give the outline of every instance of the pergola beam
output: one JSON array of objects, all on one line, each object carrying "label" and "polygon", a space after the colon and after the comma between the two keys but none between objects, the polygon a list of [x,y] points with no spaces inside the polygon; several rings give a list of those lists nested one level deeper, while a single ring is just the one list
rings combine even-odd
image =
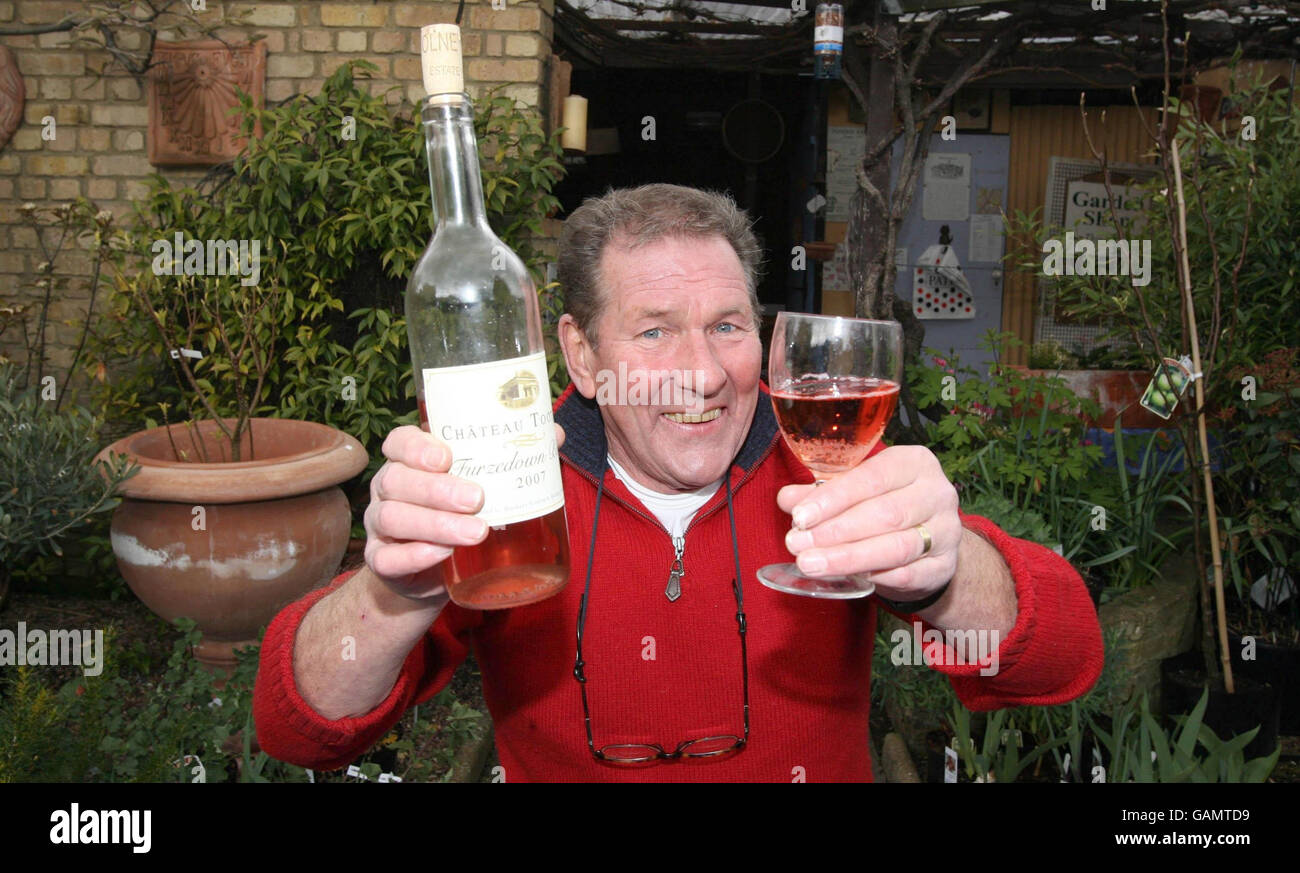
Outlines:
[{"label": "pergola beam", "polygon": [[[951,15],[934,36],[934,49],[924,68],[927,79],[944,67],[946,56],[957,58],[1016,20],[1024,25],[1025,40],[1072,37],[1055,44],[1022,42],[1001,66],[1020,68],[1037,63],[1058,71],[1054,82],[1070,79],[1061,68],[1078,62],[1087,66],[1072,80],[1082,84],[1105,81],[1110,86],[1127,85],[1146,77],[1136,73],[1125,83],[1121,71],[1132,67],[1139,56],[1158,55],[1162,29],[1157,5],[1139,0],[1108,0],[1105,11],[1092,11],[1090,5],[982,0],[967,3],[954,0],[903,0],[902,9],[973,7]],[[812,16],[807,14],[785,25],[737,22],[591,18],[564,0],[557,0],[556,41],[592,65],[650,68],[687,66],[712,69],[805,72],[810,71]],[[1186,59],[1192,67],[1232,54],[1239,46],[1248,58],[1300,58],[1300,1],[1274,0],[1270,16],[1246,15],[1243,10],[1255,10],[1247,0],[1170,0],[1171,34],[1178,46],[1184,33],[1191,33],[1191,50]],[[1212,7],[1246,19],[1240,24],[1189,17]],[[1015,77],[994,70],[980,82],[1006,87]],[[866,40],[860,26],[847,28],[846,40]],[[996,11],[1012,12],[1015,19],[979,20]],[[708,34],[733,34],[747,39],[709,39]],[[660,33],[661,37],[635,37],[632,33]],[[1181,65],[1183,54],[1179,49],[1174,60]]]},{"label": "pergola beam", "polygon": [[589,18],[591,22],[599,24],[612,31],[627,31],[650,32],[781,36],[790,34],[789,25],[761,24],[742,22],[633,20],[625,19]]}]

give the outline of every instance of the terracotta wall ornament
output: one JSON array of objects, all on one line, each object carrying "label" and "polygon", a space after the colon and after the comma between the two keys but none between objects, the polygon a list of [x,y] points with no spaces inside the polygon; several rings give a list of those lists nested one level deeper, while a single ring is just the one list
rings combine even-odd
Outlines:
[{"label": "terracotta wall ornament", "polygon": [[21,124],[25,102],[25,85],[14,54],[7,46],[0,45],[0,150],[4,147]]},{"label": "terracotta wall ornament", "polygon": [[237,88],[253,96],[255,106],[262,108],[266,61],[266,46],[261,42],[237,45],[207,40],[184,42],[157,42],[148,84],[149,125],[147,151],[149,162],[156,166],[212,165],[228,161],[238,154],[244,142],[239,136],[240,115],[229,111],[238,106]]}]

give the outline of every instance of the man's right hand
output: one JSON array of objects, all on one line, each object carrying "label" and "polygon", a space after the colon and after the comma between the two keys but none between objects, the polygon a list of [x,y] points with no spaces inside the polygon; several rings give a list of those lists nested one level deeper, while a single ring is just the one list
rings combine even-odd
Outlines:
[{"label": "man's right hand", "polygon": [[474,514],[482,508],[484,497],[481,486],[448,473],[453,457],[449,446],[419,427],[408,425],[391,430],[380,450],[388,460],[371,480],[371,501],[363,517],[367,536],[364,556],[370,571],[397,593],[416,599],[446,597],[442,570],[437,566],[452,554],[454,547],[478,544],[487,536],[489,526]]},{"label": "man's right hand", "polygon": [[[440,566],[457,546],[478,544],[487,536],[488,526],[474,514],[481,509],[484,497],[479,485],[448,473],[452,460],[449,446],[416,426],[401,426],[390,432],[381,449],[387,461],[371,480],[371,502],[364,515],[366,567],[307,611],[294,641],[294,681],[307,705],[328,720],[362,716],[371,711],[391,693],[404,662],[417,642],[425,635],[449,600]],[[355,657],[340,658],[339,639],[350,639]],[[564,432],[557,425],[557,438],[562,445]]]}]

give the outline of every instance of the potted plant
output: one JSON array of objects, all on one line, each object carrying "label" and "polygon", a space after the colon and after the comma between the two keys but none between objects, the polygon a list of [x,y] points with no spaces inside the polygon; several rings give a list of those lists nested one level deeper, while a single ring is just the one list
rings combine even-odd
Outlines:
[{"label": "potted plant", "polygon": [[[121,574],[140,599],[163,619],[192,618],[203,635],[194,655],[206,666],[229,673],[236,664],[235,649],[257,643],[259,631],[283,605],[327,581],[336,573],[350,534],[350,505],[340,486],[367,466],[363,445],[345,432],[315,422],[259,416],[277,334],[268,329],[269,309],[288,293],[272,270],[261,283],[245,285],[240,276],[187,275],[172,262],[154,260],[151,268],[119,273],[117,280],[152,327],[188,391],[189,420],[151,428],[123,437],[99,452],[99,460],[123,455],[141,471],[121,488],[123,500],[113,515],[110,538]],[[233,415],[222,414],[221,388],[234,395]]]}]

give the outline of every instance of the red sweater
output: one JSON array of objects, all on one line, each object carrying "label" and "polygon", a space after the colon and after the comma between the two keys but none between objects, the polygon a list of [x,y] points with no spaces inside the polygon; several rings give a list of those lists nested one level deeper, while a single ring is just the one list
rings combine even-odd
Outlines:
[{"label": "red sweater", "polygon": [[[253,705],[258,741],[272,757],[316,769],[344,767],[377,742],[410,706],[434,697],[473,647],[506,781],[810,781],[871,781],[868,724],[876,600],[828,601],[782,594],[759,584],[754,574],[763,564],[792,560],[783,543],[791,521],[777,506],[776,493],[785,484],[811,481],[810,473],[785,446],[764,393],[748,437],[731,470],[746,616],[752,730],[747,748],[722,758],[666,761],[634,768],[595,761],[587,747],[580,693],[574,674],[577,616],[591,543],[597,477],[603,468],[606,446],[599,411],[570,389],[556,402],[556,418],[567,430],[562,462],[571,553],[571,581],[558,595],[532,606],[500,611],[471,611],[450,603],[408,657],[389,697],[363,717],[329,721],[314,713],[297,692],[292,671],[294,636],[307,609],[351,577],[348,573],[283,609],[264,637]],[[655,742],[671,751],[681,740],[743,732],[740,646],[731,581],[735,573],[724,487],[698,513],[687,530],[681,598],[672,603],[663,595],[674,553],[669,534],[612,473],[606,471],[584,644],[588,696],[596,745]],[[1015,580],[1019,612],[1012,632],[1001,641],[997,675],[979,676],[979,665],[934,666],[949,677],[958,698],[971,710],[1064,703],[1086,692],[1100,675],[1103,659],[1100,627],[1087,590],[1070,563],[1041,545],[1009,537],[985,518],[963,515],[963,525],[987,538],[1004,557]]]}]

